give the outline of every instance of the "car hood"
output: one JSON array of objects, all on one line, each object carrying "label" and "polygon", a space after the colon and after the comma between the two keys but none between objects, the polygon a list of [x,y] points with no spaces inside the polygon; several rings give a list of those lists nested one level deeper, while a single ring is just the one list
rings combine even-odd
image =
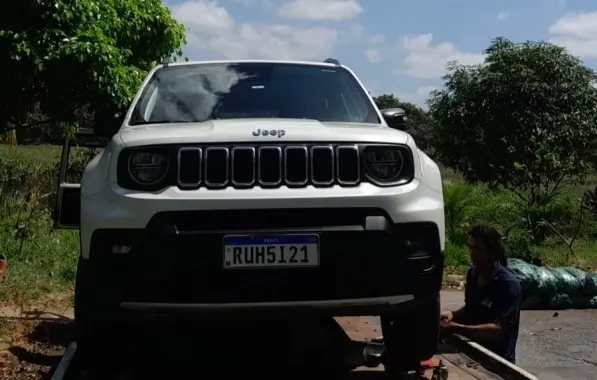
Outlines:
[{"label": "car hood", "polygon": [[[377,124],[329,122],[323,122],[307,119],[273,119],[239,119],[211,120],[197,123],[159,124],[136,126],[124,126],[119,133],[120,138],[125,146],[134,146],[164,144],[213,143],[225,142],[232,143],[245,143],[278,142],[282,143],[295,142],[373,142],[406,144],[410,135],[404,132],[392,129],[384,125]],[[257,132],[258,130],[268,131],[267,137]],[[273,137],[269,131],[277,131]],[[278,131],[284,131],[281,135]]]}]

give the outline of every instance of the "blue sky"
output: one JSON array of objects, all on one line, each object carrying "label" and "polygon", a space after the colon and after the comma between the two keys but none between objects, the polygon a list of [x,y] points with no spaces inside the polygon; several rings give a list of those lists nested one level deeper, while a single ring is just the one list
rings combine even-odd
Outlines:
[{"label": "blue sky", "polygon": [[441,77],[447,61],[458,60],[463,63],[475,63],[483,60],[482,51],[495,36],[504,36],[516,41],[533,40],[548,40],[566,47],[590,66],[597,68],[597,2],[588,0],[502,0],[498,1],[480,0],[220,0],[168,0],[164,2],[173,10],[173,14],[187,27],[188,44],[185,50],[191,60],[228,58],[256,58],[322,60],[331,56],[352,68],[373,94],[392,92],[404,100],[423,105],[429,91],[442,85]]}]

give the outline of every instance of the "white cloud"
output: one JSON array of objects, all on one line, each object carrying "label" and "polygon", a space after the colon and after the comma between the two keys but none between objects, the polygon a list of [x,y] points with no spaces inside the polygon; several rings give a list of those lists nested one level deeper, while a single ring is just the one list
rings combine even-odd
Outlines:
[{"label": "white cloud", "polygon": [[550,42],[566,47],[571,53],[585,59],[597,59],[597,11],[584,13],[568,13],[559,19],[549,27],[549,34],[552,35]]},{"label": "white cloud", "polygon": [[376,64],[374,63],[379,63],[381,60],[381,54],[379,50],[375,49],[365,49],[364,54],[369,61],[371,63]]},{"label": "white cloud", "polygon": [[315,27],[303,28],[280,24],[268,24],[252,22],[239,23],[229,14],[227,10],[216,1],[204,0],[194,0],[171,6],[174,16],[187,27],[188,47],[194,49],[206,49],[229,59],[242,58],[299,59],[322,59],[332,55],[335,45],[339,42],[339,34],[338,30],[322,27]]},{"label": "white cloud", "polygon": [[426,101],[429,97],[429,93],[434,90],[438,89],[440,87],[432,86],[423,86],[418,88],[412,92],[405,92],[397,91],[393,94],[401,100],[413,103],[423,108],[426,108]]},{"label": "white cloud", "polygon": [[433,44],[433,34],[427,34],[401,37],[400,41],[406,54],[403,60],[403,68],[396,72],[400,74],[405,74],[414,78],[429,79],[437,79],[444,75],[446,64],[451,61],[457,61],[462,64],[469,65],[480,63],[484,60],[484,54],[464,52],[459,51],[453,43],[445,43]]},{"label": "white cloud", "polygon": [[351,41],[355,39],[359,40],[363,37],[364,31],[364,29],[362,25],[352,24],[354,25],[350,25],[347,35]]},{"label": "white cloud", "polygon": [[273,0],[232,0],[236,3],[249,7],[257,6],[261,6],[265,8],[270,8],[274,6],[275,4]]},{"label": "white cloud", "polygon": [[278,15],[282,17],[296,20],[319,21],[325,20],[336,21],[341,21],[356,18],[363,10],[359,3],[355,0],[295,0],[282,4],[278,10]]},{"label": "white cloud", "polygon": [[500,21],[506,20],[506,19],[510,18],[511,14],[509,11],[501,11],[503,12],[499,12],[496,16],[496,19]]},{"label": "white cloud", "polygon": [[381,44],[385,42],[386,41],[386,37],[387,36],[378,34],[379,35],[373,35],[369,37],[370,42],[373,44]]},{"label": "white cloud", "polygon": [[193,33],[204,32],[213,32],[218,33],[223,31],[227,31],[233,28],[234,24],[234,20],[227,10],[214,1],[190,1],[178,4],[172,7],[173,12],[176,18],[187,27],[192,28]]}]

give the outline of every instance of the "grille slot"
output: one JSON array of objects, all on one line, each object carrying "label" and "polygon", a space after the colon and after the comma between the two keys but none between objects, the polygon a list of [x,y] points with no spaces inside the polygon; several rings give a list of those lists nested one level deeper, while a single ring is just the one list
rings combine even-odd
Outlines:
[{"label": "grille slot", "polygon": [[284,174],[286,183],[290,186],[303,186],[307,184],[308,180],[309,157],[307,147],[303,146],[287,146],[284,151]]},{"label": "grille slot", "polygon": [[244,187],[252,186],[255,181],[255,161],[256,155],[255,148],[251,147],[236,147],[232,149],[231,157],[232,163],[231,181],[233,185]]},{"label": "grille slot", "polygon": [[187,147],[179,149],[178,154],[177,180],[179,185],[184,188],[195,187],[199,186],[201,182],[202,151],[200,148],[192,147]]},{"label": "grille slot", "polygon": [[228,184],[229,178],[229,159],[230,153],[228,148],[222,147],[210,147],[205,150],[205,155],[204,159],[205,163],[205,184],[212,187],[224,187]]},{"label": "grille slot", "polygon": [[338,146],[336,149],[336,166],[338,182],[342,185],[355,185],[359,183],[360,175],[360,161],[359,150],[357,146]]},{"label": "grille slot", "polygon": [[277,146],[264,146],[258,148],[258,179],[260,184],[264,186],[279,186],[282,182],[282,149]]},{"label": "grille slot", "polygon": [[312,182],[316,185],[333,185],[335,173],[334,169],[335,165],[334,158],[334,150],[332,146],[313,146],[311,149],[311,176]]}]

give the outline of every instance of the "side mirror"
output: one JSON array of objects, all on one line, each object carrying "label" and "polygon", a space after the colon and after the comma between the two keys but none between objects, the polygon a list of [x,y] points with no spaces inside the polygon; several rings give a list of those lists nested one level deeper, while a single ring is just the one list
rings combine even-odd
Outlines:
[{"label": "side mirror", "polygon": [[394,129],[403,130],[401,131],[406,131],[407,127],[407,117],[406,113],[403,109],[399,108],[390,108],[381,110],[382,115],[388,126]]},{"label": "side mirror", "polygon": [[80,128],[75,134],[74,138],[71,140],[71,144],[78,147],[95,148],[105,148],[108,144],[111,139],[106,136],[100,136],[96,135],[93,129],[87,128]]},{"label": "side mirror", "polygon": [[122,125],[126,112],[117,112],[112,114],[106,115],[100,115],[94,120],[93,127],[94,133],[95,135],[111,139],[114,134],[116,134]]}]

